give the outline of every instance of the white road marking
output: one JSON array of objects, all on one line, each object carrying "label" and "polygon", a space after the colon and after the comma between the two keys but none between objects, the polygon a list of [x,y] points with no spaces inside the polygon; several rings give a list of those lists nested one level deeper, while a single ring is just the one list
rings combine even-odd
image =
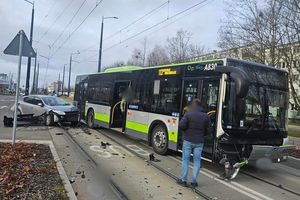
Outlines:
[{"label": "white road marking", "polygon": [[111,153],[105,150],[98,145],[92,145],[94,146],[90,146],[90,150],[100,153],[96,155],[100,156],[99,157],[105,158],[109,158],[111,157]]},{"label": "white road marking", "polygon": [[[129,151],[120,146],[115,146],[111,145],[110,148],[110,149],[116,153],[117,152],[118,152],[118,151],[114,149],[118,149],[124,152],[126,153],[124,154],[127,154],[132,157],[134,157],[134,154],[133,154]],[[120,154],[121,154],[121,153],[117,153]]]},{"label": "white road marking", "polygon": [[[90,145],[90,150],[93,151],[98,152],[97,156],[104,158],[108,158],[112,157],[113,154],[117,154],[118,156],[122,156],[122,153],[120,151],[122,151],[126,154],[127,154],[133,157],[134,155],[132,153],[125,149],[119,146],[110,145],[105,149],[104,149],[98,145],[92,145],[91,147]],[[121,150],[119,151],[117,149]]]},{"label": "white road marking", "polygon": [[8,108],[8,106],[2,106],[1,105],[0,110],[6,108]]},{"label": "white road marking", "polygon": [[[246,187],[238,183],[233,181],[227,182],[216,177],[220,176],[218,174],[207,169],[203,169],[203,167],[200,172],[202,174],[212,179],[225,185],[230,188],[243,194],[247,196],[256,200],[264,200],[262,199],[269,200],[273,200],[273,199],[262,194]],[[176,161],[181,163],[181,161],[173,157],[169,156],[168,157]],[[190,164],[189,166],[192,170],[192,166]]]},{"label": "white road marking", "polygon": [[150,153],[144,150],[136,145],[126,145],[127,147],[133,151],[134,151],[140,155],[145,156],[149,156],[150,154]]}]

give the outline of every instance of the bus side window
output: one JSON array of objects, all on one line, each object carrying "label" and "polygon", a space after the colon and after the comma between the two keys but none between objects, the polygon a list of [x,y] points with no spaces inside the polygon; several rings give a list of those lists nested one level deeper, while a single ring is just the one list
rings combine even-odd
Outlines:
[{"label": "bus side window", "polygon": [[154,81],[153,96],[153,100],[151,108],[152,111],[157,112],[163,114],[170,114],[174,112],[178,112],[179,110],[180,96],[180,90],[178,82],[177,77],[169,77],[171,78],[166,78],[162,80],[156,80]]}]

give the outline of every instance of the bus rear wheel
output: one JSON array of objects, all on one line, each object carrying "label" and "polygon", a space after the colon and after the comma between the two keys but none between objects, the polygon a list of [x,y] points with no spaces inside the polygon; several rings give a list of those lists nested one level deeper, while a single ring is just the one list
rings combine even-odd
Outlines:
[{"label": "bus rear wheel", "polygon": [[164,126],[160,124],[154,127],[151,133],[151,143],[153,148],[156,153],[163,155],[167,153],[168,147],[168,137],[167,132]]},{"label": "bus rear wheel", "polygon": [[88,112],[87,117],[87,123],[90,128],[94,128],[94,112],[91,108]]}]

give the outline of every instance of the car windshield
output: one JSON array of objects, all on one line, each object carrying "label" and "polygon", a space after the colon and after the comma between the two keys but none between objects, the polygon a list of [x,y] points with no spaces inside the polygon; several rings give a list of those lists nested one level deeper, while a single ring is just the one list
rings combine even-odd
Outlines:
[{"label": "car windshield", "polygon": [[60,98],[54,97],[48,96],[50,97],[42,97],[43,100],[46,105],[53,106],[59,106],[70,105],[70,104],[66,102],[62,99]]}]

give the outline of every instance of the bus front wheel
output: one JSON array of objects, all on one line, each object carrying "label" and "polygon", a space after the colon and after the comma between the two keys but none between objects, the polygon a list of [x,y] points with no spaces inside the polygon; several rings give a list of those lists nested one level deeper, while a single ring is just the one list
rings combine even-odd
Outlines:
[{"label": "bus front wheel", "polygon": [[91,108],[88,112],[87,117],[87,123],[90,128],[94,128],[94,112]]},{"label": "bus front wheel", "polygon": [[153,129],[151,135],[151,143],[153,148],[156,153],[163,155],[167,153],[168,147],[168,137],[167,132],[164,126],[160,124],[157,124]]}]

